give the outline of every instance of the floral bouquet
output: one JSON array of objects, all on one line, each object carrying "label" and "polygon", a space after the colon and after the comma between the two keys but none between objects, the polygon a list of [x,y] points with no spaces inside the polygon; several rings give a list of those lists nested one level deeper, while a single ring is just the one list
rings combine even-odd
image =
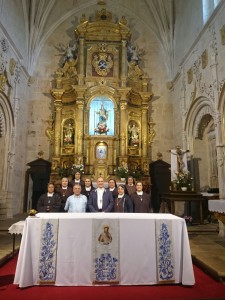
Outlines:
[{"label": "floral bouquet", "polygon": [[187,187],[187,190],[191,190],[192,184],[192,182],[193,178],[191,176],[189,171],[185,171],[181,173],[176,173],[177,178],[176,180],[176,184],[178,189],[181,190],[182,187]]},{"label": "floral bouquet", "polygon": [[193,219],[192,216],[184,216],[184,218],[187,224],[192,224]]},{"label": "floral bouquet", "polygon": [[116,176],[119,178],[127,178],[129,174],[129,171],[127,167],[123,166],[121,167],[117,167],[115,171]]},{"label": "floral bouquet", "polygon": [[71,167],[71,175],[73,175],[77,172],[80,172],[82,175],[84,172],[84,165],[82,164],[73,164]]},{"label": "floral bouquet", "polygon": [[136,169],[131,172],[130,173],[131,176],[137,180],[139,180],[143,177],[145,173],[144,172],[140,167],[137,167]]}]

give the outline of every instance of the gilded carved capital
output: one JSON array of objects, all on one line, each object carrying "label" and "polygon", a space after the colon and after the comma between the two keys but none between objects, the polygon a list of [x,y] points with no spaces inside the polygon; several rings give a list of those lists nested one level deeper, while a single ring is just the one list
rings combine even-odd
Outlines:
[{"label": "gilded carved capital", "polygon": [[131,89],[130,87],[122,87],[124,88],[119,88],[118,91],[120,95],[120,99],[123,100],[127,100],[129,97]]},{"label": "gilded carved capital", "polygon": [[51,89],[51,94],[55,100],[62,100],[62,96],[65,90],[63,89],[53,89],[52,91]]},{"label": "gilded carved capital", "polygon": [[151,99],[152,99],[153,95],[152,93],[148,92],[141,92],[139,93],[142,100],[142,104],[148,104]]},{"label": "gilded carved capital", "polygon": [[125,110],[127,107],[127,101],[122,101],[121,100],[120,105],[121,110]]},{"label": "gilded carved capital", "polygon": [[84,107],[84,101],[82,100],[76,100],[76,104],[78,108],[79,109],[83,109]]},{"label": "gilded carved capital", "polygon": [[142,113],[143,114],[147,114],[148,109],[148,105],[142,105],[141,109]]}]

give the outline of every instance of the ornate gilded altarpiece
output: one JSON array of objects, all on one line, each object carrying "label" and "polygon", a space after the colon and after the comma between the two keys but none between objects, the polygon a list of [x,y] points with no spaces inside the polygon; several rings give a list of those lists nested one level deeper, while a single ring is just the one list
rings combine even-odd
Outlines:
[{"label": "ornate gilded altarpiece", "polygon": [[149,102],[152,96],[148,89],[148,78],[139,65],[139,58],[135,47],[130,44],[131,34],[125,16],[118,22],[112,22],[112,14],[104,9],[96,12],[95,21],[88,21],[84,14],[81,19],[80,23],[75,30],[76,44],[67,46],[64,62],[61,67],[56,70],[55,86],[51,91],[54,101],[55,114],[50,122],[50,127],[46,130],[53,147],[52,168],[51,172],[52,179],[57,179],[57,169],[72,164],[83,164],[85,168],[85,174],[95,179],[101,174],[106,179],[115,175],[115,167],[126,164],[131,171],[140,168],[144,171],[145,179],[149,179],[149,144],[154,136],[149,114]]}]

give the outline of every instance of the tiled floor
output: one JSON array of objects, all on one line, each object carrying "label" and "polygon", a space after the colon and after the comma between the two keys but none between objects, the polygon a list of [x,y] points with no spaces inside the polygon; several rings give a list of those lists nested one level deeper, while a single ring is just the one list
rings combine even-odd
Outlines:
[{"label": "tiled floor", "polygon": [[[214,224],[196,225],[188,227],[188,231],[193,262],[195,263],[211,275],[225,284],[225,239],[218,237],[218,226],[215,222]],[[14,223],[25,219],[27,215],[23,214],[24,215],[18,215],[12,219],[8,219],[3,221],[0,220],[0,266],[9,259],[12,255],[13,241],[13,237],[8,232],[8,228]],[[16,235],[16,251],[18,251],[21,237],[21,235]]]}]

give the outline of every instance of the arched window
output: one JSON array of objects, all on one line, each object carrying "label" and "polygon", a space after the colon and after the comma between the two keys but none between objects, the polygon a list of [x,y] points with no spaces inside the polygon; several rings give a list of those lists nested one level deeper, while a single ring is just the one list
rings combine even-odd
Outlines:
[{"label": "arched window", "polygon": [[214,10],[221,0],[202,0],[202,4],[203,18],[203,24],[205,24],[208,20],[209,18],[212,14]]}]

